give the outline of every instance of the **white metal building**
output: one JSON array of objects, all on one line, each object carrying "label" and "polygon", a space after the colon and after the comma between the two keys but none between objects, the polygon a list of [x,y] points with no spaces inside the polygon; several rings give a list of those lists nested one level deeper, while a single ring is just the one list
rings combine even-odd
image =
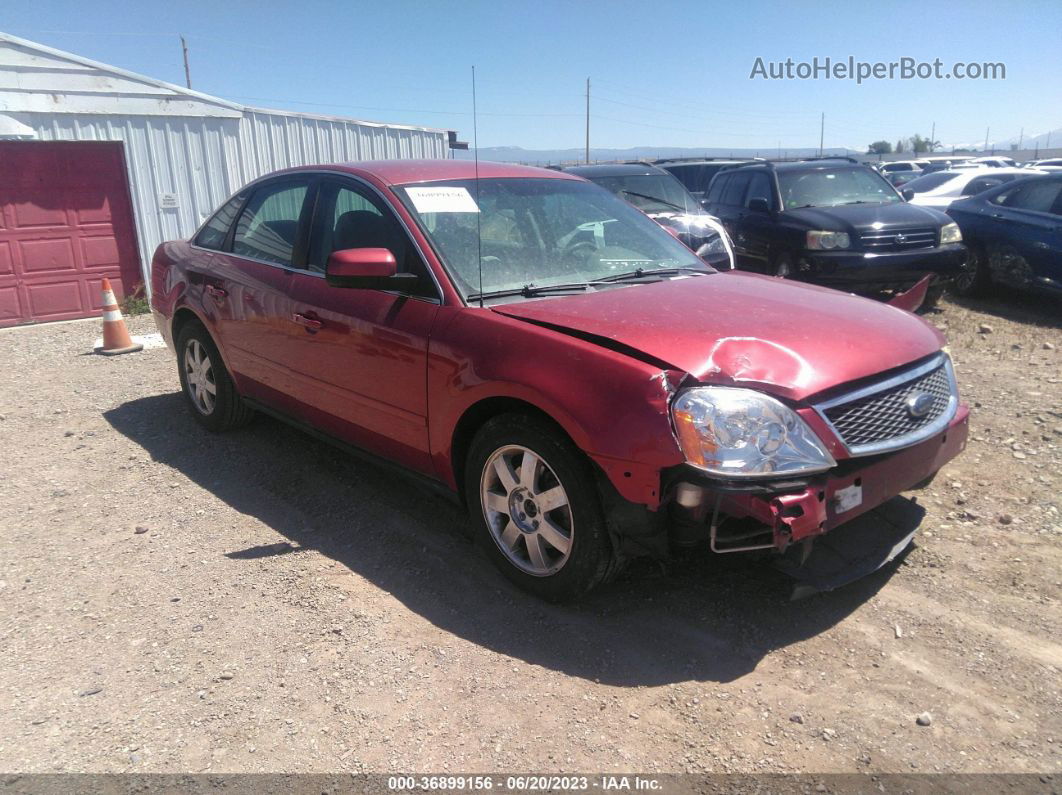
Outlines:
[{"label": "white metal building", "polygon": [[375,123],[342,118],[250,108],[0,33],[0,325],[88,316],[99,308],[99,280],[110,276],[121,292],[130,292],[140,283],[148,284],[147,270],[154,249],[163,240],[186,237],[228,196],[251,179],[280,168],[306,164],[389,158],[446,158],[447,130]]}]

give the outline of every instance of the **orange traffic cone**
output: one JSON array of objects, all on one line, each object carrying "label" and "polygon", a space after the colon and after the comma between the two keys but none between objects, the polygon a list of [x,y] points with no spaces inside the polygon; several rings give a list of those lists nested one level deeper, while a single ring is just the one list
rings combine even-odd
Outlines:
[{"label": "orange traffic cone", "polygon": [[103,328],[103,344],[101,348],[97,348],[95,352],[107,355],[115,355],[143,350],[143,344],[134,343],[129,334],[121,312],[114,295],[109,279],[104,278],[102,282]]}]

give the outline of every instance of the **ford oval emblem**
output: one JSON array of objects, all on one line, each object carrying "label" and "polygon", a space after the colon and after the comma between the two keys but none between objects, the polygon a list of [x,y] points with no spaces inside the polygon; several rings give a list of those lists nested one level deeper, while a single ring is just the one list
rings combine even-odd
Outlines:
[{"label": "ford oval emblem", "polygon": [[913,419],[919,419],[928,415],[932,409],[934,404],[934,397],[930,393],[924,392],[914,392],[909,394],[905,402],[905,406],[908,413]]}]

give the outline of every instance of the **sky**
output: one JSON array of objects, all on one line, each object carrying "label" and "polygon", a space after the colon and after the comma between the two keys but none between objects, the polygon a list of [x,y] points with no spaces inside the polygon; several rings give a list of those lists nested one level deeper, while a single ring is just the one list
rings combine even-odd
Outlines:
[{"label": "sky", "polygon": [[[945,144],[993,141],[1062,128],[1062,3],[1054,0],[1015,2],[821,3],[589,0],[322,1],[230,0],[165,2],[116,0],[7,2],[0,9],[1,31],[176,84],[185,83],[178,34],[188,39],[193,89],[249,105],[457,130],[460,138],[473,141],[472,66],[476,68],[478,145],[534,149],[580,147],[584,145],[587,77],[591,82],[591,145],[597,147],[667,146],[773,148],[819,146],[821,112],[825,114],[824,146],[864,149],[870,141],[931,134]],[[858,61],[941,60],[947,72],[955,62],[1004,62],[1006,80],[779,80],[749,79],[756,61],[809,61],[815,57]]]}]

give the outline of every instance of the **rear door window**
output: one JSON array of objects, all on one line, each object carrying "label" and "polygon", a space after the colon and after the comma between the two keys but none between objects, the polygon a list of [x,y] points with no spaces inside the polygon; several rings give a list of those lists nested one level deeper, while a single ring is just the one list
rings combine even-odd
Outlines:
[{"label": "rear door window", "polygon": [[719,174],[711,183],[707,194],[706,201],[711,204],[716,204],[720,203],[726,186],[730,178],[728,175]]},{"label": "rear door window", "polygon": [[309,185],[307,180],[291,180],[261,186],[252,195],[236,224],[233,246],[233,254],[290,267],[294,265],[295,248],[300,232],[300,225]]},{"label": "rear door window", "polygon": [[1062,182],[1050,180],[1036,180],[1030,183],[1018,186],[1014,189],[1000,194],[994,199],[994,203],[1011,208],[1046,213],[1050,212],[1062,190]]}]

